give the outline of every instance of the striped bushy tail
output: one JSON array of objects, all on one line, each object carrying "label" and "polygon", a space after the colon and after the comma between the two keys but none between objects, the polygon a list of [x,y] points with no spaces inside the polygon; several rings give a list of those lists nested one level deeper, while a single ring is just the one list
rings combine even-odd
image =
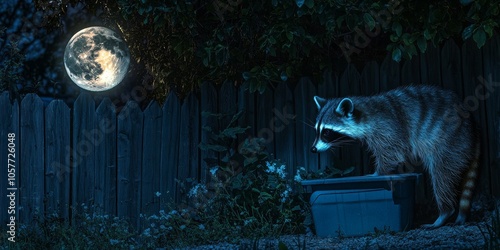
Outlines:
[{"label": "striped bushy tail", "polygon": [[478,177],[479,171],[480,144],[481,143],[477,142],[475,148],[474,158],[471,161],[469,168],[466,172],[463,179],[462,189],[462,193],[460,197],[459,204],[459,213],[456,219],[455,224],[461,224],[465,223],[466,219],[471,207],[473,192],[476,185],[476,181]]}]

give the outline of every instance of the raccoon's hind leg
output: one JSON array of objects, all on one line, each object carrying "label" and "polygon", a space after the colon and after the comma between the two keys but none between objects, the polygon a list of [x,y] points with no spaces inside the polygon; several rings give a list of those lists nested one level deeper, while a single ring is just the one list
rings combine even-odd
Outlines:
[{"label": "raccoon's hind leg", "polygon": [[460,173],[454,173],[446,172],[442,168],[448,163],[437,165],[433,162],[426,162],[427,167],[430,174],[434,194],[439,211],[439,216],[433,224],[422,225],[423,228],[437,228],[443,226],[447,221],[454,213],[455,211],[454,207],[456,198],[455,189],[456,188],[454,180],[455,179],[454,175]]}]

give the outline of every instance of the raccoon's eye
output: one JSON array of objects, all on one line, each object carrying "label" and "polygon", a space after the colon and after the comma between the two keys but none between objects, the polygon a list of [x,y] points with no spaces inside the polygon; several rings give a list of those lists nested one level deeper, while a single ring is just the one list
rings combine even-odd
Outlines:
[{"label": "raccoon's eye", "polygon": [[323,129],[321,133],[321,137],[326,141],[331,141],[335,139],[336,134],[333,130],[329,129]]}]

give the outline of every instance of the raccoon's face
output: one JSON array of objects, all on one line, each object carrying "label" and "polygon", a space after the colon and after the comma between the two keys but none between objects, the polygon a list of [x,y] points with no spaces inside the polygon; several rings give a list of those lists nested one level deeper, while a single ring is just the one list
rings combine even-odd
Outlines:
[{"label": "raccoon's face", "polygon": [[315,96],[314,99],[319,111],[315,125],[316,133],[316,138],[312,146],[311,150],[313,153],[326,151],[328,149],[332,146],[338,145],[350,137],[354,137],[353,128],[355,122],[353,118],[354,106],[352,100],[348,98],[327,100],[321,97]]}]

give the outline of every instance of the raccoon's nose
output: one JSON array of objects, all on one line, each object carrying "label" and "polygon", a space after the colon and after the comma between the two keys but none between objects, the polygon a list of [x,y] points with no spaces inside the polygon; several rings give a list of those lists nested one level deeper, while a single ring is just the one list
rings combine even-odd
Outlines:
[{"label": "raccoon's nose", "polygon": [[314,146],[312,147],[311,148],[311,152],[313,153],[317,153],[318,152],[316,147]]}]

